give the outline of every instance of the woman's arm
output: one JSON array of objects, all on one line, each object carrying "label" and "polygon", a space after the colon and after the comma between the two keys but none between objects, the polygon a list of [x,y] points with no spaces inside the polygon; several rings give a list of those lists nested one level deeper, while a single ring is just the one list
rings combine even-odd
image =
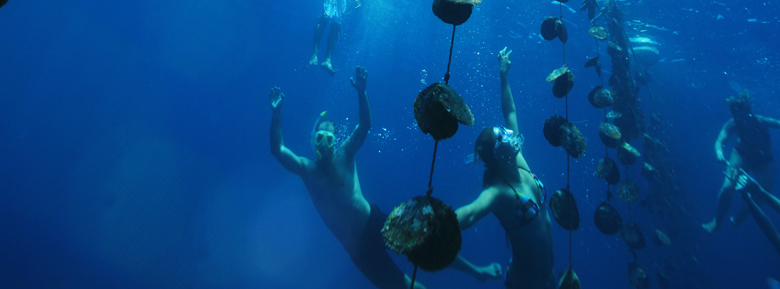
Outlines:
[{"label": "woman's arm", "polygon": [[491,213],[497,202],[496,202],[499,191],[493,188],[488,188],[482,192],[478,198],[471,203],[455,210],[460,226],[462,232],[468,229],[481,219]]},{"label": "woman's arm", "polygon": [[498,56],[501,85],[501,96],[502,110],[506,127],[514,132],[514,136],[519,135],[518,125],[516,115],[516,108],[510,86],[507,77],[508,71],[511,66],[511,62],[509,56],[512,51],[506,52],[507,48],[506,47],[500,51]]}]

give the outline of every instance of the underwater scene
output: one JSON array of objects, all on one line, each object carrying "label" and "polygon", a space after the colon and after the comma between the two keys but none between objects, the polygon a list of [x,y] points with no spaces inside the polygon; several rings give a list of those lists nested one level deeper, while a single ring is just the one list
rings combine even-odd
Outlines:
[{"label": "underwater scene", "polygon": [[773,184],[779,176],[773,155],[780,155],[780,44],[775,37],[780,26],[779,2],[719,0],[608,0],[522,1],[516,0],[116,1],[1,0],[0,5],[0,288],[635,288],[780,288],[780,194]]}]

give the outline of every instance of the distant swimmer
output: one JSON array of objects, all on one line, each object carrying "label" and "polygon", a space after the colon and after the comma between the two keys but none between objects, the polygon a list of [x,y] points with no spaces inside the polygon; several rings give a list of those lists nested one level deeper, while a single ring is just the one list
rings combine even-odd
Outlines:
[{"label": "distant swimmer", "polygon": [[[356,165],[355,156],[364,143],[372,124],[370,107],[366,91],[367,73],[365,69],[357,66],[355,78],[350,80],[358,95],[359,123],[348,138],[337,146],[337,134],[335,122],[325,118],[325,113],[320,114],[315,123],[311,135],[311,143],[316,159],[312,160],[298,155],[284,145],[281,124],[281,110],[285,98],[279,87],[273,87],[269,96],[269,102],[272,109],[272,118],[270,128],[270,142],[271,152],[284,168],[301,178],[321,219],[347,252],[355,265],[376,288],[398,289],[409,288],[412,280],[400,270],[388,253],[380,232],[388,215],[380,211],[378,206],[369,203],[362,193]],[[459,256],[451,267],[465,272],[480,281],[501,276],[501,272],[494,269],[497,264],[478,268]],[[414,288],[425,288],[422,284],[416,283]]]},{"label": "distant swimmer", "polygon": [[[752,99],[747,90],[743,90],[739,96],[731,97],[726,100],[734,117],[725,123],[715,143],[716,157],[718,161],[729,165],[729,171],[752,171],[755,175],[757,182],[767,191],[771,191],[773,186],[774,167],[773,163],[774,159],[771,150],[770,128],[780,129],[780,120],[752,114]],[[718,195],[715,217],[709,222],[702,225],[707,232],[715,232],[722,224],[722,220],[730,210],[733,195],[735,191],[735,183],[728,173]],[[727,161],[723,151],[725,142],[735,133],[739,138]],[[733,224],[738,225],[747,215],[748,211],[744,209],[731,218]]]},{"label": "distant swimmer", "polygon": [[[346,13],[346,0],[324,0],[324,8],[323,13],[320,17],[315,28],[315,32],[312,55],[309,62],[310,65],[314,66],[318,65],[318,57],[319,45],[325,29],[328,23],[331,23],[330,31],[327,42],[327,48],[324,60],[319,65],[323,69],[330,75],[335,75],[335,71],[331,63],[331,58],[333,50],[338,40],[338,37],[341,27],[342,16]],[[358,0],[355,7],[356,8],[360,7],[360,1]]]}]

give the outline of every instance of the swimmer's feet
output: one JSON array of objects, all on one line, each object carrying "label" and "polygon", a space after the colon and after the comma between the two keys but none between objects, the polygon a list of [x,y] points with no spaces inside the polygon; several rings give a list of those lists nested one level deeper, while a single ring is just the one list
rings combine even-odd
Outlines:
[{"label": "swimmer's feet", "polygon": [[317,66],[318,64],[318,58],[316,53],[314,53],[311,58],[309,62],[309,65],[313,66]]},{"label": "swimmer's feet", "polygon": [[715,220],[713,219],[712,221],[708,223],[702,224],[703,229],[709,233],[711,233],[715,232],[718,228],[717,220]]},{"label": "swimmer's feet", "polygon": [[499,280],[503,278],[502,268],[500,264],[495,262],[487,266],[478,269],[480,274],[477,279],[480,284],[484,283],[488,280]]},{"label": "swimmer's feet", "polygon": [[336,71],[333,69],[331,64],[330,59],[327,59],[321,63],[320,66],[323,69],[330,75],[333,76],[335,76]]}]

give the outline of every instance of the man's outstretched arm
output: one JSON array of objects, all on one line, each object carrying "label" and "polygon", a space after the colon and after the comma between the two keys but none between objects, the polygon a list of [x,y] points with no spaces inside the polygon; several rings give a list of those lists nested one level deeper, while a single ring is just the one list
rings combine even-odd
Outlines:
[{"label": "man's outstretched arm", "polygon": [[767,117],[761,116],[757,116],[758,119],[762,122],[767,124],[770,128],[779,129],[780,129],[780,120],[775,119]]},{"label": "man's outstretched arm", "polygon": [[367,77],[367,71],[361,67],[356,67],[356,76],[350,80],[352,85],[356,90],[358,94],[359,106],[359,123],[352,133],[352,135],[345,141],[344,146],[345,153],[349,157],[353,157],[362,146],[372,125],[372,120],[369,102],[366,91]]},{"label": "man's outstretched arm", "polygon": [[300,176],[305,172],[305,165],[308,160],[297,156],[290,150],[284,146],[281,125],[281,108],[284,101],[284,96],[279,87],[273,87],[269,96],[269,100],[272,110],[272,117],[270,129],[270,142],[271,152],[284,167],[289,171]]}]

